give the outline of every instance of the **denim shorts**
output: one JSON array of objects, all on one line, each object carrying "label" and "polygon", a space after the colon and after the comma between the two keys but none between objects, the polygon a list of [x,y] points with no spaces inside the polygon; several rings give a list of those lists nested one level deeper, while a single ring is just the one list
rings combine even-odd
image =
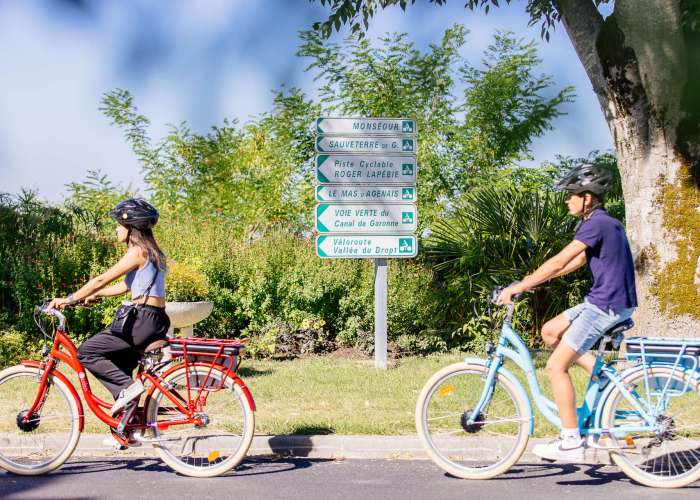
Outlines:
[{"label": "denim shorts", "polygon": [[605,311],[597,306],[586,301],[567,310],[563,314],[571,323],[562,338],[565,343],[579,354],[582,355],[587,352],[600,337],[610,328],[618,323],[630,318],[636,308],[627,308],[615,311],[611,309]]}]

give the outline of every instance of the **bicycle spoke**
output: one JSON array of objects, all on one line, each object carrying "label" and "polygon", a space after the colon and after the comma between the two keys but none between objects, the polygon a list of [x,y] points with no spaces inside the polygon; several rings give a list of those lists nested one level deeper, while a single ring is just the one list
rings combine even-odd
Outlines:
[{"label": "bicycle spoke", "polygon": [[[645,372],[631,374],[627,384],[636,383],[640,394],[638,400],[648,399],[654,401],[656,408],[661,409],[656,421],[656,432],[638,433],[632,436],[636,446],[634,450],[621,450],[615,454],[615,461],[633,478],[650,486],[656,486],[662,482],[683,485],[700,477],[700,404],[697,383],[681,372],[673,372],[662,367],[654,367],[647,370],[646,374],[649,378],[649,384],[644,383]],[[612,393],[604,411],[611,420],[603,424],[609,428],[642,423],[642,419],[636,418],[630,408],[631,403],[618,392]],[[649,388],[649,392],[668,387],[685,387],[688,380],[696,389],[686,391],[680,394],[670,394],[667,390],[665,395],[655,396],[643,392]]]},{"label": "bicycle spoke", "polygon": [[497,383],[478,414],[474,411],[485,391],[481,370],[463,368],[458,364],[445,369],[446,375],[424,389],[418,404],[423,413],[423,418],[417,423],[420,432],[425,438],[432,452],[431,457],[447,471],[460,477],[489,477],[518,458],[527,438],[526,422],[530,419],[520,414],[519,400],[501,384]]},{"label": "bicycle spoke", "polygon": [[[206,391],[206,398],[199,398],[198,408],[194,415],[194,422],[168,426],[157,430],[155,439],[165,439],[165,441],[156,441],[155,446],[160,456],[172,467],[186,475],[203,476],[217,475],[214,471],[220,470],[224,472],[238,463],[245,454],[252,438],[252,427],[248,427],[247,418],[244,409],[245,401],[229,386],[226,388]],[[209,375],[209,368],[198,367],[172,373],[168,382],[173,388],[182,390],[187,378],[195,382],[208,374],[210,378],[207,384],[219,387],[223,384],[231,383],[224,372],[213,370]],[[165,418],[173,419],[172,410],[164,418],[159,404],[170,405],[168,397],[157,391],[147,412],[149,421]],[[192,397],[196,398],[198,383],[192,383]]]}]

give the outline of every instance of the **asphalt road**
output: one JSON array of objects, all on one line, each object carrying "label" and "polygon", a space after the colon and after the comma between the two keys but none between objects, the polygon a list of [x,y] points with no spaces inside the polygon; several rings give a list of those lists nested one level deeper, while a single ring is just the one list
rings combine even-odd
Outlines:
[{"label": "asphalt road", "polygon": [[178,500],[191,498],[300,499],[402,499],[496,499],[533,498],[542,499],[583,498],[587,500],[606,499],[697,499],[700,492],[700,482],[681,490],[656,490],[633,484],[614,467],[566,464],[518,464],[507,474],[489,481],[465,481],[446,476],[429,461],[387,460],[327,460],[296,458],[262,458],[246,461],[236,470],[223,477],[211,479],[195,479],[177,475],[156,459],[129,458],[130,459],[74,459],[54,473],[39,477],[18,477],[0,471],[0,499],[56,499],[137,498]]}]

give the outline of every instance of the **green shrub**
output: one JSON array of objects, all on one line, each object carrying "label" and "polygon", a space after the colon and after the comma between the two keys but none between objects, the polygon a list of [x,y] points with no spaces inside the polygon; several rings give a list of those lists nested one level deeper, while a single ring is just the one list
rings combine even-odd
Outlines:
[{"label": "green shrub", "polygon": [[36,358],[39,350],[37,342],[31,339],[29,335],[12,327],[6,328],[0,328],[0,369],[17,364],[23,359],[32,358]]},{"label": "green shrub", "polygon": [[170,261],[168,266],[167,281],[167,298],[169,301],[190,302],[207,300],[210,292],[209,284],[205,275],[190,265],[178,262]]},{"label": "green shrub", "polygon": [[[213,315],[199,325],[199,331],[217,337],[247,336],[253,339],[257,355],[289,353],[289,347],[280,344],[314,345],[310,347],[293,347],[290,351],[323,351],[333,346],[356,346],[360,340],[357,333],[373,331],[374,314],[373,303],[373,263],[367,260],[321,259],[315,255],[313,241],[277,231],[250,243],[231,243],[202,265],[211,286],[211,297],[215,304]],[[389,266],[390,292],[388,318],[390,339],[436,329],[442,317],[439,293],[432,288],[433,273],[418,263],[395,260]]]}]

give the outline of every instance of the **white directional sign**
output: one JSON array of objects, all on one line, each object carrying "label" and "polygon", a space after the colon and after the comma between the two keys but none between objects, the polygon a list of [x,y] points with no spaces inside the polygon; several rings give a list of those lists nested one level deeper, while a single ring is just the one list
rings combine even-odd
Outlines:
[{"label": "white directional sign", "polygon": [[319,154],[316,158],[316,177],[318,182],[322,184],[416,184],[417,164],[415,156],[385,156],[357,155]]},{"label": "white directional sign", "polygon": [[322,117],[317,119],[316,124],[316,130],[317,134],[337,134],[341,135],[360,134],[385,135],[393,135],[404,134],[415,135],[417,131],[415,120],[410,119],[378,118],[338,118]]},{"label": "white directional sign", "polygon": [[316,230],[320,233],[381,233],[414,232],[417,227],[417,211],[415,205],[409,204],[387,204],[375,203],[359,204],[321,203],[316,206]]},{"label": "white directional sign", "polygon": [[390,154],[415,154],[416,150],[416,139],[413,137],[395,136],[318,136],[316,140],[316,150],[322,153],[326,152],[331,153],[367,153]]},{"label": "white directional sign", "polygon": [[320,202],[326,201],[347,202],[382,202],[405,203],[415,203],[417,199],[415,186],[379,186],[357,185],[350,186],[336,185],[316,186],[316,200]]},{"label": "white directional sign", "polygon": [[316,252],[319,257],[328,258],[382,258],[386,257],[397,258],[409,258],[417,256],[417,246],[416,235],[318,235],[316,242]]}]

